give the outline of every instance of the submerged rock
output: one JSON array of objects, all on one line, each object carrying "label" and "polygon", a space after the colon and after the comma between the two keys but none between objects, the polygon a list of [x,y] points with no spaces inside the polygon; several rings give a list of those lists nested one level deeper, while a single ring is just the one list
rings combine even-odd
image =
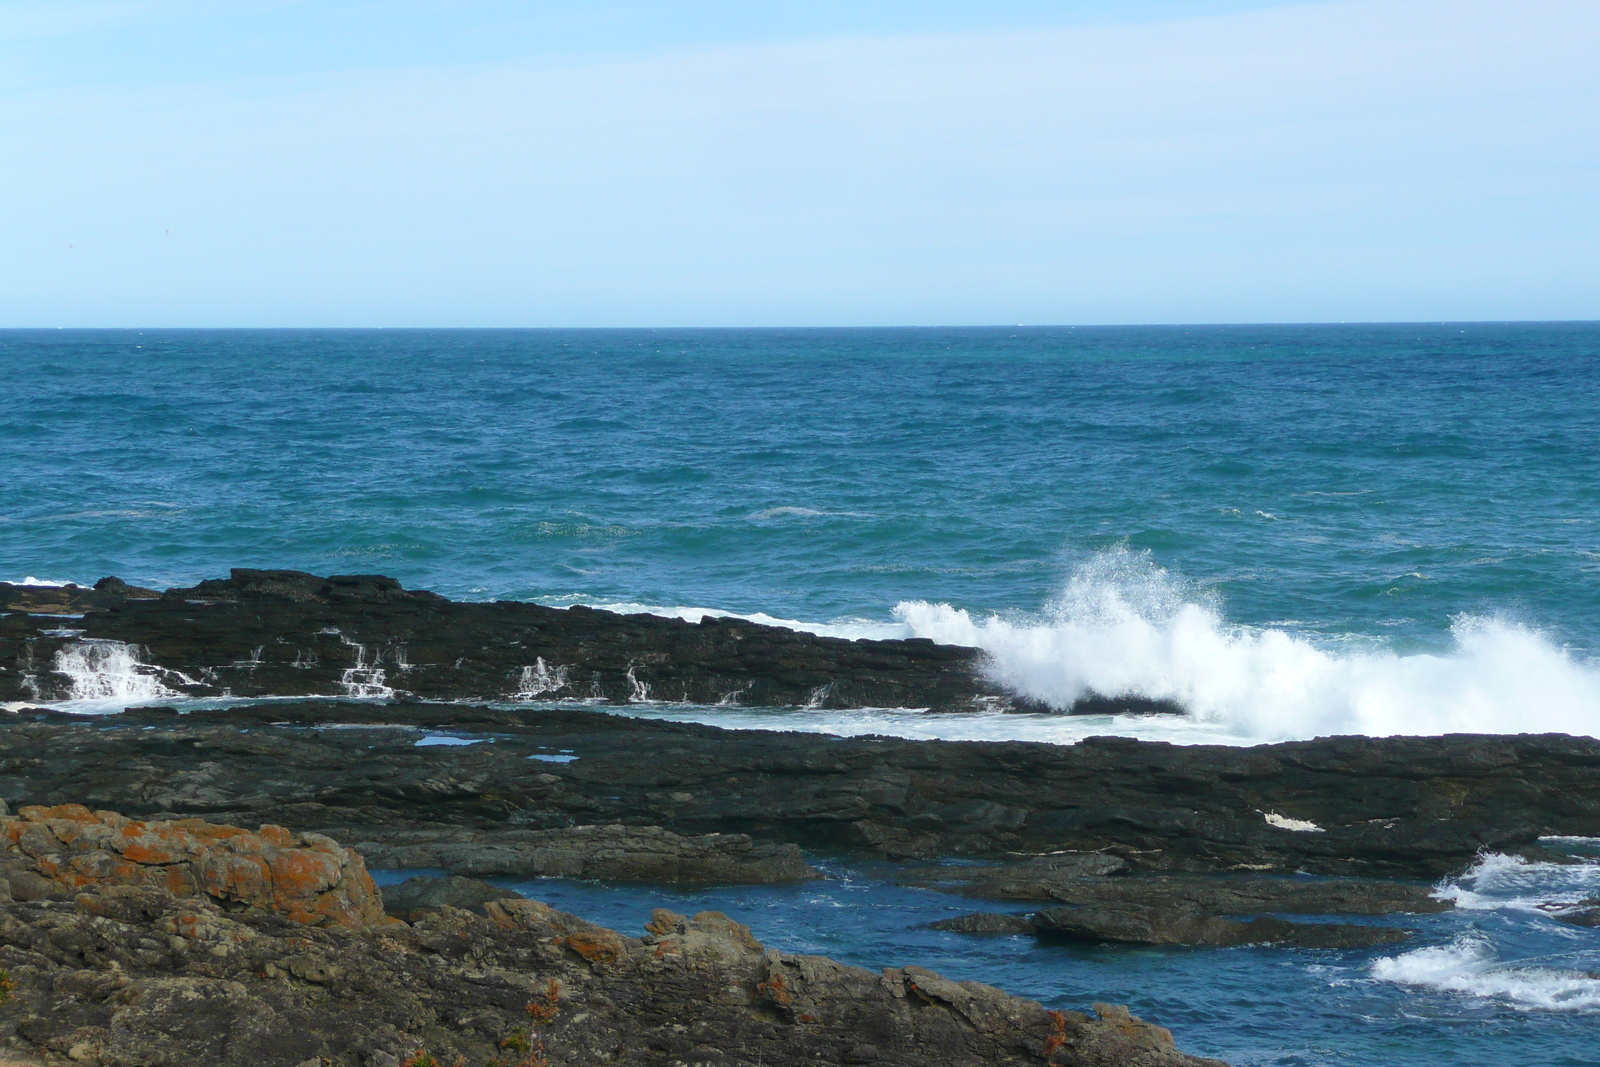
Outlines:
[{"label": "submerged rock", "polygon": [[1454,904],[1436,895],[1432,884],[1367,878],[1266,876],[1245,874],[1193,875],[1144,874],[1120,877],[1086,877],[1070,866],[1052,869],[1033,862],[1006,865],[915,868],[898,875],[898,882],[988,899],[1051,902],[1075,905],[1133,905],[1192,909],[1212,914],[1283,913],[1380,915],[1398,913],[1434,913],[1449,910]]},{"label": "submerged rock", "polygon": [[980,912],[936,921],[930,924],[931,928],[945,931],[975,934],[999,934],[1006,935],[1035,932],[1036,927],[1030,916],[1026,915]]}]

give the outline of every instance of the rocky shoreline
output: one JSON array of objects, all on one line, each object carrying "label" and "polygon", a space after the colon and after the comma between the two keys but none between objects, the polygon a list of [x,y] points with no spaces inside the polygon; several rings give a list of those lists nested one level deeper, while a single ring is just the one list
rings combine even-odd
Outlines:
[{"label": "rocky shoreline", "polygon": [[[1194,1063],[1109,1007],[1096,1022],[907,968],[882,975],[765,951],[726,917],[660,915],[642,940],[603,931],[475,880],[553,876],[672,885],[779,884],[815,879],[825,858],[897,864],[893,881],[983,901],[1029,905],[1027,914],[980,911],[938,924],[945,930],[1117,944],[1334,949],[1392,944],[1410,935],[1399,916],[1443,910],[1431,883],[1466,868],[1485,850],[1552,860],[1542,836],[1600,836],[1600,740],[1559,735],[1334,738],[1243,748],[1092,738],[1075,745],[925,741],[721,728],[632,717],[565,697],[625,703],[650,694],[773,705],[1024,709],[985,678],[981,652],[916,641],[841,641],[731,620],[674,620],[521,604],[458,604],[379,578],[236,570],[230,579],[157,594],[107,579],[94,589],[0,586],[0,803],[70,812],[83,842],[185,833],[188,852],[130,876],[126,851],[85,861],[18,832],[0,866],[12,890],[0,934],[0,966],[33,967],[55,1002],[22,981],[9,1033],[35,1051],[109,1064],[178,1062],[397,1065],[425,1042],[430,1055],[491,1063],[533,979],[588,989],[596,1038],[552,1031],[546,1063]],[[324,905],[252,893],[239,856],[268,854],[342,856],[340,869],[445,870],[451,877],[396,886],[385,921],[345,892],[359,922],[314,922],[315,936],[289,929]],[[214,997],[219,1019],[254,1013],[318,1036],[300,1059],[262,1058],[265,1038],[193,1037],[206,1055],[186,1060],[96,1037],[127,1004],[162,997]],[[38,704],[74,695],[85,659],[114,652],[161,693],[279,698],[194,711],[153,704],[103,718],[67,714]],[[159,948],[181,899],[215,909],[233,947]],[[193,859],[208,825],[265,826]],[[352,1022],[367,1052],[333,1020],[350,994],[373,1013]],[[246,944],[265,954],[242,970],[225,961]],[[606,945],[600,961],[572,945]],[[467,703],[513,696],[524,706]]]},{"label": "rocky shoreline", "polygon": [[1170,1034],[1111,1005],[1095,1005],[1096,1016],[1051,1010],[977,983],[951,981],[916,965],[874,973],[827,959],[767,949],[742,925],[715,911],[688,917],[657,908],[641,937],[629,937],[509,893],[462,908],[442,905],[411,912],[412,923],[382,914],[384,902],[355,854],[326,839],[264,825],[257,833],[196,820],[147,822],[67,804],[0,817],[0,1048],[12,1064],[148,1065],[204,1064],[208,1067],[422,1067],[434,1064],[522,1067],[608,1063],[674,1065],[810,1064],[1221,1067],[1176,1051]]},{"label": "rocky shoreline", "polygon": [[[373,575],[318,576],[292,571],[234,569],[230,577],[158,593],[107,577],[92,588],[0,585],[0,702],[61,700],[78,695],[72,669],[108,655],[125,655],[152,687],[185,697],[339,696],[441,700],[591,699],[622,703],[651,699],[768,706],[929,708],[936,711],[1029,709],[1033,706],[986,678],[981,650],[936,644],[926,639],[848,640],[709,615],[695,622],[581,607],[555,608],[523,602],[458,603],[429,592],[404,590],[393,578]],[[1175,712],[1167,701],[1089,696],[1075,709],[1082,713]]]}]

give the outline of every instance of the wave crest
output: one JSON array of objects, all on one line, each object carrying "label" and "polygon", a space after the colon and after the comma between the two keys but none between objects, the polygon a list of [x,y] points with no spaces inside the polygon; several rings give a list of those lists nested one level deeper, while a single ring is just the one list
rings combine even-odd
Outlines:
[{"label": "wave crest", "polygon": [[1495,618],[1459,617],[1452,626],[1453,647],[1447,653],[1404,655],[1384,650],[1331,649],[1283,629],[1229,625],[1217,605],[1141,555],[1123,549],[1102,554],[1074,572],[1061,595],[1036,617],[977,617],[949,605],[915,601],[898,604],[896,614],[916,636],[986,649],[995,682],[1063,710],[1085,695],[1135,695],[1178,702],[1196,719],[1253,741],[1286,740],[1333,734],[1404,734],[1561,732],[1594,736],[1600,729],[1600,666],[1576,658],[1532,628]]}]

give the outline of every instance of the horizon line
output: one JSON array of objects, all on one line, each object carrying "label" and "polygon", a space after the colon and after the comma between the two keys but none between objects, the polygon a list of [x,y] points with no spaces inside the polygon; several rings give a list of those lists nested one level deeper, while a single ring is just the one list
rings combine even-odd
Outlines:
[{"label": "horizon line", "polygon": [[1600,325],[1600,318],[1500,319],[1259,320],[1172,322],[998,323],[799,324],[732,325],[720,324],[634,325],[418,325],[398,326],[376,325],[180,326],[158,325],[106,326],[0,326],[0,334],[64,332],[403,332],[655,332],[680,331],[843,331],[905,330],[1102,329],[1286,327],[1429,326],[1514,326]]}]

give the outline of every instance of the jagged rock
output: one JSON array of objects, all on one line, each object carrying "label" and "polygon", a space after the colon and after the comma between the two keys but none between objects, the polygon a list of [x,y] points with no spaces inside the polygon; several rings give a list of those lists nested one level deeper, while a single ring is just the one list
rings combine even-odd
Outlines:
[{"label": "jagged rock", "polygon": [[887,1067],[1022,1067],[1047,1062],[1063,1066],[1217,1067],[1176,1051],[1169,1033],[1102,1004],[1095,1020],[1075,1012],[1055,1012],[976,983],[956,983],[914,965],[877,974],[824,959],[767,950],[742,925],[714,912],[688,918],[658,910],[644,938],[628,937],[530,900],[489,902],[482,917],[447,906],[411,926],[307,927],[258,909],[227,915],[207,898],[181,899],[156,886],[98,887],[72,902],[0,903],[0,963],[15,985],[0,1011],[0,1025],[22,1055],[112,1067],[203,1064],[207,1067],[394,1067],[423,1049],[440,1063],[485,1063],[525,1048],[553,1067],[612,1062],[664,1067],[677,1063],[799,1065],[870,1062]]},{"label": "jagged rock", "polygon": [[382,887],[380,891],[386,914],[410,922],[414,922],[447,906],[486,915],[485,906],[492,901],[506,899],[519,899],[519,894],[475,879],[456,876],[435,877],[418,876],[396,884]]},{"label": "jagged rock", "polygon": [[203,897],[235,906],[253,906],[278,912],[298,923],[363,926],[383,919],[382,902],[360,856],[317,834],[296,835],[280,826],[264,825],[255,833],[192,819],[148,823],[74,804],[51,807],[26,806],[15,816],[0,816],[0,870],[12,899],[35,900],[68,897],[74,892],[108,886],[145,886],[162,888],[181,898]]},{"label": "jagged rock", "polygon": [[1245,920],[1230,919],[1189,909],[1127,905],[1086,905],[1046,909],[1031,917],[1037,931],[1079,940],[1133,944],[1225,947],[1251,944],[1295,946],[1305,948],[1350,948],[1392,944],[1406,939],[1413,931],[1396,928],[1338,923],[1299,923],[1268,916]]},{"label": "jagged rock", "polygon": [[[193,696],[400,695],[427,699],[600,698],[623,703],[645,698],[769,705],[923,707],[939,710],[1037,708],[986,678],[982,652],[921,639],[853,641],[707,615],[696,623],[644,614],[625,615],[579,606],[560,609],[518,602],[458,603],[378,575],[317,576],[298,571],[234,569],[230,577],[156,594],[107,577],[93,589],[0,585],[0,608],[18,613],[0,623],[0,702],[63,699],[72,683],[55,662],[56,654],[85,642],[114,642],[133,650],[167,689]],[[1129,697],[1085,699],[1084,713],[1180,711],[1170,702]],[[60,634],[59,613],[81,614],[72,634]]]},{"label": "jagged rock", "polygon": [[820,878],[794,845],[756,844],[745,834],[715,834],[687,837],[656,827],[612,824],[548,830],[481,831],[467,828],[400,830],[366,836],[352,844],[374,867],[386,869],[441,868],[470,876],[563,877],[678,884],[774,884]]}]

